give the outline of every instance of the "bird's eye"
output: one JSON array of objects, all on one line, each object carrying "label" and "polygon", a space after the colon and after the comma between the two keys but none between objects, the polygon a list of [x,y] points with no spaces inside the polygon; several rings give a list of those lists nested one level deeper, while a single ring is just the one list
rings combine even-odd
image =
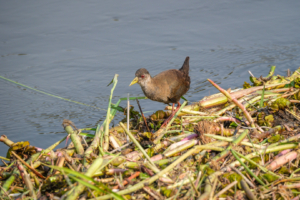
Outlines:
[{"label": "bird's eye", "polygon": [[145,76],[146,75],[141,75],[141,78],[144,78]]}]

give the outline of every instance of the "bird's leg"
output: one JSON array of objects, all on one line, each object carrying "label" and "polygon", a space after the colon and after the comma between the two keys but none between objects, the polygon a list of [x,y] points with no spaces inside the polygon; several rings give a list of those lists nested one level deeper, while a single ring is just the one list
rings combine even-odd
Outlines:
[{"label": "bird's leg", "polygon": [[171,118],[172,120],[174,109],[174,107],[175,103],[172,103],[172,108],[170,116],[167,118],[161,126],[161,128],[166,126],[167,124],[170,120]]},{"label": "bird's leg", "polygon": [[172,104],[172,110],[171,114],[164,122],[161,126],[161,127],[165,127],[168,123],[174,116],[179,109],[181,105],[180,102],[177,102],[177,107],[175,111],[174,112],[174,107],[175,103]]},{"label": "bird's leg", "polygon": [[174,113],[174,116],[178,110],[179,110],[181,106],[180,102],[177,102],[177,107]]}]

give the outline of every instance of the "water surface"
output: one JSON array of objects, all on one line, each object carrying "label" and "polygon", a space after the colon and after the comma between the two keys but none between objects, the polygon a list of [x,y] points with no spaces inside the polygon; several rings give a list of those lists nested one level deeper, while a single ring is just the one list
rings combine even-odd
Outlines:
[{"label": "water surface", "polygon": [[[111,86],[106,87],[115,74],[119,74],[118,83],[114,93],[113,103],[122,97],[126,97],[128,92],[132,96],[144,96],[138,85],[128,86],[134,76],[135,71],[140,68],[146,68],[153,75],[168,69],[180,68],[186,56],[190,56],[190,74],[192,82],[190,90],[185,96],[190,102],[195,102],[207,95],[217,92],[205,79],[210,78],[226,89],[241,87],[244,81],[249,81],[248,69],[256,76],[266,75],[271,65],[277,65],[276,74],[285,75],[287,69],[296,70],[300,65],[300,1],[294,0],[281,1],[277,0],[252,1],[248,0],[242,1],[233,0],[219,1],[125,1],[29,1],[6,1],[0,0],[0,75],[42,91],[101,108],[97,109],[57,99],[0,79],[0,135],[4,134],[14,141],[28,141],[33,145],[46,148],[66,135],[61,125],[64,118],[72,120],[78,128],[93,127],[105,119]],[[164,108],[164,104],[141,99],[142,110],[153,111]],[[0,155],[4,156],[8,148],[0,143]],[[120,112],[112,124],[116,124],[125,116]],[[126,106],[125,101],[120,106]],[[137,108],[134,100],[132,104]]]}]

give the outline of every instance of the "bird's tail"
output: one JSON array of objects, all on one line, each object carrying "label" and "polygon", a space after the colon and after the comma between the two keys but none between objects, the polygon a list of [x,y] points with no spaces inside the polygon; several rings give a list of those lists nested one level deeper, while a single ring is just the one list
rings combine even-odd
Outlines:
[{"label": "bird's tail", "polygon": [[185,62],[184,60],[183,66],[178,70],[184,73],[186,75],[184,76],[189,76],[189,57],[186,57]]}]

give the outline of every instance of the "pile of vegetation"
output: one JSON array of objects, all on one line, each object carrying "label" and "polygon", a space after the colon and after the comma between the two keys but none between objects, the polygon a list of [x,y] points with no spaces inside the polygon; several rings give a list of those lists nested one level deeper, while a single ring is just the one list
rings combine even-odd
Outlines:
[{"label": "pile of vegetation", "polygon": [[[187,199],[295,199],[299,199],[300,190],[299,157],[299,129],[300,113],[299,109],[300,97],[300,68],[286,77],[273,74],[276,66],[272,66],[268,76],[257,78],[251,75],[252,85],[245,82],[244,88],[232,91],[223,89],[211,80],[207,80],[221,92],[207,97],[200,101],[189,105],[185,101],[176,114],[165,127],[161,127],[162,122],[170,115],[172,107],[167,106],[165,111],[160,110],[147,117],[143,115],[142,110],[137,111],[130,107],[130,123],[125,123],[126,119],[117,126],[110,129],[109,125],[117,112],[128,112],[125,108],[120,107],[119,103],[127,98],[121,98],[115,105],[111,102],[118,75],[114,77],[107,113],[106,120],[95,128],[83,128],[79,129],[69,120],[64,120],[62,124],[67,136],[46,149],[40,149],[30,145],[29,141],[15,142],[11,141],[5,135],[1,136],[0,141],[9,146],[7,157],[2,159],[7,160],[0,169],[1,189],[0,195],[2,199],[19,199],[23,198],[38,199]],[[67,147],[54,150],[56,146],[70,137],[71,142]],[[137,101],[142,98],[129,97]]]}]

